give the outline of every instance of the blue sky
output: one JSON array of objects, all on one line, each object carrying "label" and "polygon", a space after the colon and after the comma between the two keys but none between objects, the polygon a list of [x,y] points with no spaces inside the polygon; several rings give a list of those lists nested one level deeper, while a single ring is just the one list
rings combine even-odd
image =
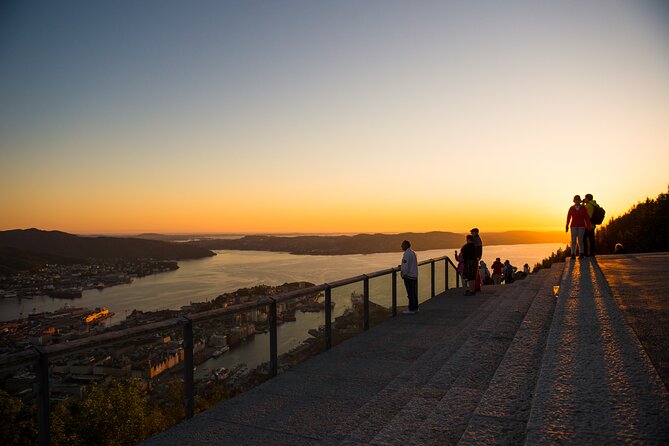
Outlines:
[{"label": "blue sky", "polygon": [[[662,1],[476,1],[382,1],[6,2],[0,8],[0,188],[11,191],[0,202],[7,211],[0,221],[0,229],[32,226],[75,231],[193,230],[337,232],[454,229],[468,228],[472,219],[498,229],[560,228],[564,211],[574,193],[594,192],[621,213],[636,201],[666,190],[669,146],[669,12]],[[542,203],[541,210],[523,218],[525,202]],[[334,209],[342,218],[326,217]]]}]

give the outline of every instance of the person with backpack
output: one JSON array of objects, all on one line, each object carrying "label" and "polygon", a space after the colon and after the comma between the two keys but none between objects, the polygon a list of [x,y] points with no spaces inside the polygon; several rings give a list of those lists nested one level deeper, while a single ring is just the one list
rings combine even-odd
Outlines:
[{"label": "person with backpack", "polygon": [[477,276],[479,273],[477,251],[473,235],[470,234],[466,236],[466,244],[462,247],[460,251],[464,264],[464,276],[467,288],[465,292],[465,296],[471,296],[475,294],[475,284]]},{"label": "person with backpack", "polygon": [[593,194],[586,194],[583,202],[588,214],[588,216],[592,225],[590,229],[586,229],[584,239],[585,251],[585,255],[591,257],[595,257],[595,230],[596,224],[601,224],[604,216],[604,211],[593,198]]},{"label": "person with backpack", "polygon": [[578,242],[579,254],[579,258],[585,257],[585,250],[584,239],[585,231],[591,229],[592,226],[585,206],[582,206],[582,201],[580,195],[575,195],[573,199],[574,205],[569,208],[565,227],[567,233],[571,228],[571,258],[575,260],[576,247]]}]

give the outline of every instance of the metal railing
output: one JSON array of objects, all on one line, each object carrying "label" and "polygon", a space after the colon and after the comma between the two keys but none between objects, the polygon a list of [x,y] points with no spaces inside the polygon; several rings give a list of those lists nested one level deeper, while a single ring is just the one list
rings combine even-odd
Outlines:
[{"label": "metal railing", "polygon": [[[37,381],[34,387],[38,409],[39,445],[44,446],[50,445],[50,396],[49,369],[50,361],[56,357],[116,343],[120,341],[179,327],[183,330],[184,365],[183,370],[185,418],[193,418],[195,405],[194,378],[194,346],[193,323],[230,316],[269,306],[269,366],[271,377],[277,376],[278,370],[277,304],[299,298],[324,292],[325,300],[324,336],[326,349],[332,348],[332,290],[362,281],[363,287],[363,331],[370,329],[370,290],[369,283],[370,279],[391,275],[391,304],[393,317],[397,315],[397,274],[401,268],[396,267],[284,293],[270,297],[263,297],[251,302],[205,311],[116,331],[96,335],[64,343],[49,345],[35,345],[33,350],[27,350],[10,355],[0,361],[0,370],[14,369],[31,365],[35,367]],[[430,265],[430,299],[436,295],[435,275],[435,264],[443,260],[445,273],[444,290],[449,290],[449,264],[455,276],[456,289],[460,287],[460,280],[456,267],[447,255],[419,262],[417,266]]]}]

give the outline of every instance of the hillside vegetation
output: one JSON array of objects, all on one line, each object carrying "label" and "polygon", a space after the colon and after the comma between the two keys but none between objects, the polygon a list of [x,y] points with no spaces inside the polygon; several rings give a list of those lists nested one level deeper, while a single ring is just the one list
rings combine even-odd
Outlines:
[{"label": "hillside vegetation", "polygon": [[613,253],[617,243],[622,244],[626,253],[651,252],[664,252],[669,251],[669,193],[660,193],[656,199],[647,198],[645,202],[638,203],[623,215],[612,219],[604,226],[598,229],[596,233],[596,246],[597,252],[602,254]]},{"label": "hillside vegetation", "polygon": [[[669,252],[669,193],[660,193],[656,199],[647,198],[645,202],[641,202],[635,205],[622,216],[612,218],[607,224],[596,230],[596,254],[614,254],[616,244],[622,244],[625,253],[656,252]],[[565,258],[571,255],[571,249],[567,246],[564,250],[560,249],[535,265],[534,271],[543,268],[548,268],[552,263],[564,262]]]},{"label": "hillside vegetation", "polygon": [[36,229],[0,231],[0,272],[9,273],[19,270],[35,270],[47,263],[57,263],[61,264],[80,263],[84,260],[102,261],[123,259],[128,260],[141,259],[174,260],[200,258],[216,255],[214,253],[201,247],[180,243],[171,243],[162,241],[131,238],[103,237],[85,237],[57,231],[44,231]]}]

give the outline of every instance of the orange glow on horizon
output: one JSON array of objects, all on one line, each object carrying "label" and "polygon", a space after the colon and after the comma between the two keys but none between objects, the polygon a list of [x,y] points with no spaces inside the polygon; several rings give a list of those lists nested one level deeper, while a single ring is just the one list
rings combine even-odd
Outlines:
[{"label": "orange glow on horizon", "polygon": [[[260,8],[249,2],[215,2],[210,9],[168,5],[157,16],[151,8],[137,9],[122,36],[113,17],[128,16],[127,5],[108,1],[110,14],[100,14],[98,9],[48,4],[18,8],[3,30],[3,81],[0,86],[0,230],[34,227],[76,233],[327,233],[465,231],[562,230],[573,195],[592,193],[610,218],[623,214],[638,202],[667,191],[669,156],[669,36],[662,8],[652,2],[594,2],[541,2],[531,8],[503,2],[324,2],[305,9],[291,2],[267,2]],[[174,23],[184,24],[182,32],[174,32]]]}]

